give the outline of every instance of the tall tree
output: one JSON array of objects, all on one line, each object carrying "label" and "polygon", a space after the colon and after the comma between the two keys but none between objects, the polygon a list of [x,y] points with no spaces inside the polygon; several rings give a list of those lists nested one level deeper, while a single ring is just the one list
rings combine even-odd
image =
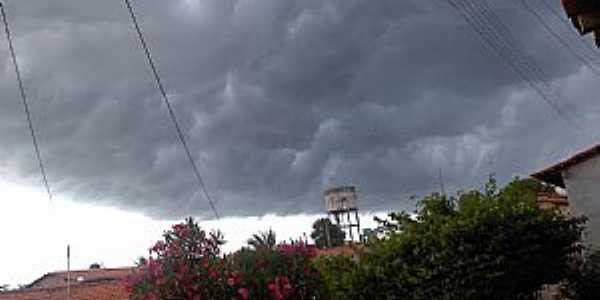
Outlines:
[{"label": "tall tree", "polygon": [[332,223],[330,219],[326,218],[322,218],[317,220],[313,223],[313,230],[311,234],[311,238],[315,241],[315,245],[319,248],[335,247],[342,246],[345,240],[346,234],[338,225]]}]

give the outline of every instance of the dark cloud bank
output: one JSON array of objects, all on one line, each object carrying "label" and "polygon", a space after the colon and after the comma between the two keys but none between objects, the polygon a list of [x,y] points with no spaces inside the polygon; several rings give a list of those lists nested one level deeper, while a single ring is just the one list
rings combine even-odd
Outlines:
[{"label": "dark cloud bank", "polygon": [[[334,184],[359,183],[365,209],[405,208],[407,196],[437,189],[439,168],[443,168],[447,187],[478,187],[491,171],[503,180],[517,174],[527,174],[589,143],[566,126],[505,64],[481,46],[479,38],[444,1],[369,0],[209,0],[133,1],[192,149],[220,211],[227,216],[261,215],[267,213],[289,214],[322,211],[321,190]],[[197,191],[189,168],[147,69],[122,1],[12,0],[7,4],[42,149],[52,187],[61,197],[140,211],[161,219],[191,214],[212,217],[206,202]],[[493,5],[516,36],[526,44],[528,53],[551,75],[550,81],[562,97],[561,108],[590,130],[599,129],[598,81],[524,12],[516,0]],[[4,38],[0,46],[0,171],[4,180],[17,180],[40,188],[37,167],[22,113]],[[578,38],[567,28],[554,24],[573,43]]]}]

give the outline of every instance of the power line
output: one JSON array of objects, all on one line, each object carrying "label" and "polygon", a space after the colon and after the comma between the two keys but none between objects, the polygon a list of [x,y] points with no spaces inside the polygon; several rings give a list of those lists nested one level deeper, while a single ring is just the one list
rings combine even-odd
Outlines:
[{"label": "power line", "polygon": [[[468,2],[471,1],[474,5],[479,4],[479,6],[483,8],[483,11],[488,13],[488,17],[494,22],[494,25],[499,27],[510,39],[512,44],[516,45],[516,51],[522,58],[526,64],[542,73],[541,80],[536,80],[535,75],[533,79],[533,87],[541,97],[555,113],[559,117],[583,137],[594,141],[595,137],[588,132],[575,121],[568,117],[566,113],[562,109],[556,102],[560,102],[560,97],[553,92],[552,87],[547,81],[549,77],[533,59],[527,55],[525,48],[521,42],[517,38],[512,35],[510,31],[500,19],[500,18],[493,10],[489,1],[487,0],[476,1],[468,0],[463,0]],[[544,84],[541,87],[536,84],[536,81]]]},{"label": "power line", "polygon": [[[515,37],[500,19],[487,0],[476,1],[464,0],[464,2],[471,3],[475,8],[474,14],[477,15],[478,11],[482,12],[484,16],[481,20],[485,27],[487,19],[491,20],[492,25],[487,27],[492,31],[496,28],[501,29],[499,34],[507,37],[509,50],[514,50],[521,59],[524,64],[535,71],[530,74],[529,85],[533,88],[555,113],[556,115],[560,117],[571,127],[584,137],[594,140],[594,136],[585,131],[578,123],[570,119],[562,109],[555,102],[560,102],[560,97],[555,94],[552,90],[552,86],[547,81],[549,76],[535,62],[532,58],[527,55],[525,48],[521,42]],[[520,72],[524,75],[527,76],[527,72]],[[518,67],[519,63],[512,65]],[[543,86],[537,85],[538,82]]]},{"label": "power line", "polygon": [[566,41],[561,36],[561,35],[556,32],[533,7],[524,0],[519,0],[522,4],[539,22],[544,28],[547,31],[566,49],[577,59],[588,68],[597,76],[600,76],[600,72],[596,69],[594,65],[588,61],[586,57],[583,56],[579,53]]},{"label": "power line", "polygon": [[504,43],[505,48],[512,53],[516,57],[515,60],[529,69],[534,80],[548,86],[547,82],[550,77],[542,68],[537,65],[534,61],[527,53],[523,44],[512,34],[510,29],[502,22],[499,16],[495,13],[493,8],[485,0],[479,1],[474,1],[464,0],[473,7],[472,13],[477,16],[479,15],[483,26],[488,26],[489,30],[496,33]]},{"label": "power line", "polygon": [[32,118],[23,82],[19,66],[17,60],[16,52],[14,47],[7,17],[3,3],[0,1],[0,9],[5,30],[6,37],[8,42],[9,50],[14,68],[22,103],[26,117],[30,134],[39,166],[40,171],[44,185],[50,201],[52,201],[53,198],[49,183],[42,158],[40,149],[35,130],[33,125]]},{"label": "power line", "polygon": [[[556,114],[558,116],[570,126],[585,137],[591,137],[577,123],[568,118],[561,108],[553,101],[554,95],[548,91],[549,84],[543,78],[539,78],[539,70],[541,70],[532,60],[528,58],[524,51],[516,48],[507,41],[511,39],[516,46],[520,46],[520,43],[511,35],[495,13],[490,8],[485,1],[474,1],[446,0],[463,18],[475,31],[489,48],[503,60],[518,74],[521,79],[527,83]],[[489,24],[491,19],[496,24]],[[538,85],[539,81],[543,86]]]},{"label": "power line", "polygon": [[[544,0],[540,0],[539,2],[541,2],[551,13],[554,17],[556,19],[562,24],[568,28],[570,32],[575,32],[577,31],[573,31],[574,27],[574,26],[563,17],[567,15],[561,14],[557,9]],[[597,50],[583,39],[581,38],[577,38],[576,40],[591,52],[591,53],[596,54]]]},{"label": "power line", "polygon": [[485,6],[479,5],[486,3],[465,1],[459,1],[465,9],[465,14],[472,17],[472,23],[475,27],[479,26],[479,33],[481,37],[488,40],[488,45],[493,51],[497,55],[508,62],[510,66],[517,72],[529,78],[532,83],[544,85],[544,87],[551,88],[547,83],[548,75],[538,66],[533,63],[531,58],[527,56],[523,46],[518,41],[511,33],[509,29],[500,21],[498,17],[489,6]]},{"label": "power line", "polygon": [[206,185],[203,179],[195,161],[192,155],[186,139],[182,131],[175,113],[173,109],[162,81],[157,68],[151,55],[150,49],[147,44],[133,8],[129,0],[124,0],[130,15],[133,24],[139,38],[140,42],[157,85],[159,91],[166,106],[171,120],[177,133],[178,138],[184,150],[198,184],[217,220],[221,219],[220,218],[219,214],[209,193]]}]

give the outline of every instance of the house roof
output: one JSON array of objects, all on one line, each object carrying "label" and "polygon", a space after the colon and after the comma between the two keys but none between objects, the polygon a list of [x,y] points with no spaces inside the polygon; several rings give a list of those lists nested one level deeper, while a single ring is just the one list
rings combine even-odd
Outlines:
[{"label": "house roof", "polygon": [[600,144],[599,144],[589,149],[576,154],[570,158],[563,161],[557,164],[535,173],[531,175],[532,177],[542,181],[556,186],[565,188],[565,183],[562,174],[562,172],[576,165],[580,164],[593,158],[600,155]]},{"label": "house roof", "polygon": [[[126,268],[104,268],[100,269],[78,270],[72,271],[70,272],[71,284],[110,281],[120,281],[133,273],[133,268],[128,267]],[[28,288],[38,288],[36,287],[48,288],[63,287],[67,285],[68,271],[61,271],[46,274],[36,280],[25,287]]]},{"label": "house roof", "polygon": [[569,202],[567,196],[560,195],[554,192],[550,193],[544,192],[538,194],[538,198],[537,200],[538,204],[548,204],[559,207],[562,206],[569,206]]},{"label": "house roof", "polygon": [[[112,269],[93,269],[87,270],[71,271],[71,300],[124,300],[129,298],[129,294],[121,282],[134,272],[134,268],[114,268]],[[66,299],[67,289],[66,281],[67,277],[67,271],[60,271],[46,274],[24,288],[0,293],[0,300],[62,300]]]},{"label": "house roof", "polygon": [[[108,281],[103,282],[97,282],[81,284],[71,287],[71,300],[125,300],[129,299],[129,293],[120,282]],[[59,287],[57,288],[31,289],[22,289],[0,293],[0,300],[63,300],[67,298],[67,287]]]},{"label": "house roof", "polygon": [[362,247],[358,245],[343,245],[345,246],[340,246],[335,248],[327,249],[320,249],[316,252],[318,257],[323,256],[342,256],[351,257],[353,256],[362,250]]},{"label": "house roof", "polygon": [[565,11],[569,17],[574,17],[581,14],[590,12],[595,10],[600,9],[600,1],[596,0],[562,0],[563,8],[564,6]]},{"label": "house roof", "polygon": [[596,44],[600,48],[600,0],[561,0],[565,11],[572,23],[579,33],[583,35],[594,32]]}]

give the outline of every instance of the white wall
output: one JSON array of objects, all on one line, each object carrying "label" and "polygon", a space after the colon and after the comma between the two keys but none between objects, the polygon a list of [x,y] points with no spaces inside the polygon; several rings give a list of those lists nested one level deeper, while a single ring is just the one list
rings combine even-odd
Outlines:
[{"label": "white wall", "polygon": [[575,215],[586,215],[589,219],[588,223],[589,235],[588,239],[595,247],[600,249],[600,157],[595,158],[570,168],[563,172],[563,176],[567,189],[570,204]]}]

